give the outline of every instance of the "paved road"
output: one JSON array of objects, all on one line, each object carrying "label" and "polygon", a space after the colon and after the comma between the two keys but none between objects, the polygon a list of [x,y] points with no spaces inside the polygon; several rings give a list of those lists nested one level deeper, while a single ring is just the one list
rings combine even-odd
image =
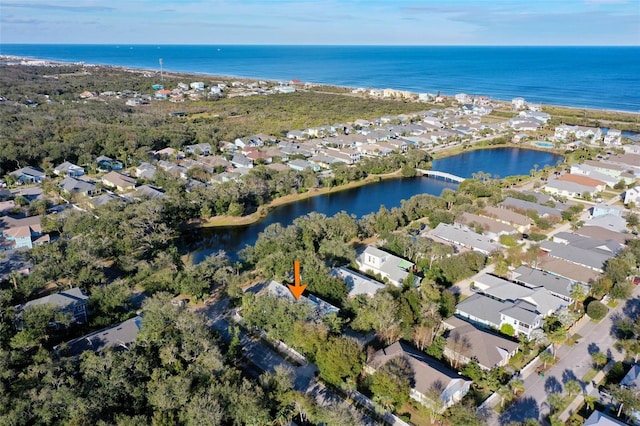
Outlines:
[{"label": "paved road", "polygon": [[[621,302],[616,308],[610,310],[607,316],[597,324],[588,320],[577,333],[582,336],[576,344],[572,347],[564,345],[558,348],[557,353],[559,360],[554,366],[547,371],[544,378],[534,373],[524,378],[525,390],[524,396],[497,419],[493,418],[490,424],[495,425],[504,425],[515,421],[520,422],[530,417],[536,417],[541,421],[549,412],[549,407],[546,401],[548,393],[561,392],[566,381],[576,379],[580,381],[592,366],[591,353],[599,350],[609,354],[614,360],[623,360],[624,354],[613,349],[615,338],[612,334],[613,321],[618,317],[633,314],[637,315],[640,311],[640,286],[636,286],[633,291],[632,298],[625,302]],[[589,383],[583,383],[583,389],[585,393],[593,392],[593,386]]]}]

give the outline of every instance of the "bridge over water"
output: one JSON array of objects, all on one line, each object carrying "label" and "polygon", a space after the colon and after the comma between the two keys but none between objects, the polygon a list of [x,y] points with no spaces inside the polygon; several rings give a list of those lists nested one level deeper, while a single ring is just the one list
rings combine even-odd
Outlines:
[{"label": "bridge over water", "polygon": [[420,173],[424,176],[443,179],[447,181],[451,181],[455,182],[460,183],[466,179],[466,178],[461,177],[445,172],[431,170],[417,169],[415,170]]}]

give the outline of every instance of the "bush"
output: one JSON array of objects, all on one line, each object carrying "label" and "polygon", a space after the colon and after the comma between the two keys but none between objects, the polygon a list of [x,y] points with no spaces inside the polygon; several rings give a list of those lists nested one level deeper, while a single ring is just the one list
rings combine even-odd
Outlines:
[{"label": "bush", "polygon": [[591,319],[598,320],[603,319],[607,312],[608,312],[608,308],[602,303],[598,301],[592,301],[587,307],[587,314]]}]

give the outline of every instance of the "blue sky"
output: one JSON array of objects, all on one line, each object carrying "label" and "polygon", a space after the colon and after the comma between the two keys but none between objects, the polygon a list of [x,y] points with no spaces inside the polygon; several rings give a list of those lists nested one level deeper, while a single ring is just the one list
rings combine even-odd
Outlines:
[{"label": "blue sky", "polygon": [[445,45],[640,45],[640,0],[328,0],[324,1],[308,0],[287,1],[280,0],[1,0],[0,5],[0,43],[84,43],[127,44],[248,44]]}]

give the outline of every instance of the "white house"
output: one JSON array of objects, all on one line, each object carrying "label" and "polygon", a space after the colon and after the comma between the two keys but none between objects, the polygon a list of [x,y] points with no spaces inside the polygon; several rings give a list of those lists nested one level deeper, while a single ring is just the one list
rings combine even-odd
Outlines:
[{"label": "white house", "polygon": [[640,196],[640,186],[637,186],[626,190],[624,194],[624,204],[626,205],[632,202],[637,204],[638,203],[638,199]]},{"label": "white house", "polygon": [[356,258],[356,264],[361,272],[379,274],[390,282],[396,286],[401,286],[409,274],[411,269],[414,267],[414,263],[372,246],[367,246],[365,250],[359,253]]}]

